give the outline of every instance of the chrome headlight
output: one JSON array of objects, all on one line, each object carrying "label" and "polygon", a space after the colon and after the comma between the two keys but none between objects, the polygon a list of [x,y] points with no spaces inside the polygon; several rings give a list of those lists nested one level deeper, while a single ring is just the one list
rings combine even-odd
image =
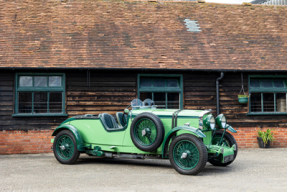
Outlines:
[{"label": "chrome headlight", "polygon": [[210,128],[213,130],[215,130],[215,118],[212,116],[210,120]]},{"label": "chrome headlight", "polygon": [[222,129],[226,128],[227,122],[225,115],[221,114],[217,116],[215,120],[217,125],[218,125],[218,127]]},{"label": "chrome headlight", "polygon": [[212,130],[215,130],[215,120],[212,114],[208,115],[203,119],[203,125],[208,128]]}]

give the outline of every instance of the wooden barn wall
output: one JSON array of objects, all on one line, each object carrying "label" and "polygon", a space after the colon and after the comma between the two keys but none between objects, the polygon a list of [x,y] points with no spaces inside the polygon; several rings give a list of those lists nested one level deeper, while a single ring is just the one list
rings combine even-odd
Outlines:
[{"label": "wooden barn wall", "polygon": [[67,118],[65,117],[11,117],[14,112],[14,88],[15,74],[14,72],[1,70],[0,75],[0,130],[16,130],[49,129],[58,125],[64,120]]},{"label": "wooden barn wall", "polygon": [[[248,104],[240,104],[238,101],[238,95],[241,89],[241,73],[225,72],[223,79],[219,81],[220,83],[219,89],[220,93],[220,112],[226,115],[229,124],[235,127],[287,127],[287,115],[262,115],[250,116],[246,114],[250,111],[249,110]],[[212,109],[212,113],[216,116],[216,79],[220,77],[220,73],[196,72],[192,72],[194,73],[184,74],[184,108],[189,109]],[[243,82],[244,88],[246,93],[248,93],[248,73],[243,73]],[[254,75],[263,75],[262,73],[251,73]],[[272,73],[265,73],[264,75],[275,75]]]},{"label": "wooden barn wall", "polygon": [[74,72],[66,72],[66,84],[67,96],[66,100],[67,108],[67,112],[70,116],[86,114],[90,114],[109,113],[113,115],[119,111],[123,111],[130,103],[132,99],[136,98],[136,91],[137,73],[132,72],[114,71],[90,71],[89,81],[87,75],[87,71],[76,71]]},{"label": "wooden barn wall", "polygon": [[[66,112],[70,117],[75,115],[90,114],[97,114],[105,112],[114,114],[118,111],[122,111],[129,105],[131,100],[137,97],[137,75],[139,71],[108,71],[90,70],[90,80],[88,80],[86,70],[78,71],[56,71],[66,73]],[[228,119],[228,123],[235,127],[286,127],[287,123],[287,115],[268,115],[248,116],[248,104],[239,104],[237,97],[241,88],[241,77],[240,73],[235,73],[229,72],[224,74],[224,78],[220,82],[220,112],[225,114]],[[68,117],[12,117],[14,110],[14,86],[15,72],[2,70],[0,73],[0,130],[14,130],[49,129],[57,126]],[[216,90],[215,83],[220,74],[215,72],[187,72],[183,73],[184,95],[184,109],[196,109],[200,110],[207,109],[212,109],[215,116],[216,114]],[[244,87],[246,92],[248,92],[248,74],[244,72]],[[154,74],[158,73],[163,74],[162,72],[151,72]],[[269,73],[268,75],[274,75]]]},{"label": "wooden barn wall", "polygon": [[[1,71],[0,74],[0,130],[7,129],[12,129],[17,127],[17,123],[16,126],[11,115],[13,114],[13,99],[14,79],[14,73]],[[21,124],[18,125],[21,126]]]}]

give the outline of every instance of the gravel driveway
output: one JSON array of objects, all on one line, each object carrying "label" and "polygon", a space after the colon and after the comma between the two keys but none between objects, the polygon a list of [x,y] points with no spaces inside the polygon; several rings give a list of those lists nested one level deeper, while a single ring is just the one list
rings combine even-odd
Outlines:
[{"label": "gravel driveway", "polygon": [[287,162],[287,148],[272,148],[270,149],[238,149],[240,150],[236,159],[232,164],[226,167],[215,167],[208,163],[203,171],[196,176],[186,176],[178,174],[171,166],[168,160],[140,160],[118,159],[105,159],[90,157],[85,155],[81,155],[80,160],[75,165],[63,165],[57,162],[52,153],[48,154],[10,155],[0,155],[0,191],[147,191],[221,191],[269,191],[287,191],[287,167],[285,166]]}]

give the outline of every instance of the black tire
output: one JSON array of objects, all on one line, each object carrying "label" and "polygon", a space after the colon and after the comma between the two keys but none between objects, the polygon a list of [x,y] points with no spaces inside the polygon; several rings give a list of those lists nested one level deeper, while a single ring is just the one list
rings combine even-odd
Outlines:
[{"label": "black tire", "polygon": [[[191,134],[183,134],[176,137],[175,138],[170,145],[169,150],[169,157],[171,164],[175,170],[181,174],[188,175],[195,175],[202,171],[204,168],[207,162],[208,155],[207,154],[207,150],[203,142],[195,136]],[[186,157],[182,158],[184,152],[188,154]],[[179,158],[180,154],[182,156]]]},{"label": "black tire", "polygon": [[[67,130],[62,130],[64,131],[60,131],[56,136],[54,140],[53,147],[53,151],[56,158],[60,163],[65,164],[71,164],[75,163],[78,159],[80,155],[80,153],[77,149],[77,146],[76,141],[74,136],[71,132]],[[60,146],[64,146],[65,148],[63,149],[62,150]]]},{"label": "black tire", "polygon": [[149,152],[154,151],[161,145],[165,135],[164,128],[163,124],[159,117],[154,114],[146,112],[140,114],[135,117],[131,125],[130,132],[131,138],[135,146],[139,149],[143,151]]},{"label": "black tire", "polygon": [[[237,143],[235,139],[229,132],[225,132],[224,139],[223,137],[223,142],[227,144],[227,146],[232,147],[235,143],[236,147],[236,150],[234,152],[234,157],[232,161],[226,163],[222,163],[220,159],[218,158],[212,158],[208,160],[212,165],[217,166],[226,166],[230,164],[234,161],[236,157],[238,152],[238,148]],[[223,133],[223,131],[221,130],[217,130],[215,133],[214,137],[221,137]],[[212,144],[216,144],[216,140],[214,139],[213,138]]]}]

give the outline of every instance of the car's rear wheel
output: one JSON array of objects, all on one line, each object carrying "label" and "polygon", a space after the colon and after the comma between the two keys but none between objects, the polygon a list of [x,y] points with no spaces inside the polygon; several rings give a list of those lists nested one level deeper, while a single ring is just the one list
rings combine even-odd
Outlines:
[{"label": "car's rear wheel", "polygon": [[207,151],[205,146],[202,141],[195,136],[190,134],[183,134],[178,136],[174,139],[170,145],[169,150],[169,158],[171,163],[175,170],[181,174],[190,175],[195,175],[202,171],[206,164],[207,160]]},{"label": "car's rear wheel", "polygon": [[226,163],[222,163],[220,158],[216,157],[212,158],[208,160],[212,165],[217,166],[226,166],[232,163],[235,159],[237,155],[238,150],[237,143],[235,139],[230,133],[226,132],[225,132],[222,143],[219,143],[221,139],[223,132],[222,130],[217,130],[214,135],[213,139],[212,140],[212,144],[215,145],[217,144],[226,146],[231,147],[235,144],[236,146],[236,150],[234,152],[234,157],[232,161]]},{"label": "car's rear wheel", "polygon": [[135,146],[140,150],[150,152],[156,150],[161,144],[163,140],[164,136],[164,127],[161,120],[155,115],[151,113],[141,113],[135,117],[131,125],[130,134],[131,134],[131,138]]},{"label": "car's rear wheel", "polygon": [[76,141],[74,136],[71,132],[67,130],[63,130],[56,135],[53,145],[53,151],[56,158],[60,163],[65,164],[72,164],[76,162],[80,155],[80,153],[77,149],[77,146]]}]

